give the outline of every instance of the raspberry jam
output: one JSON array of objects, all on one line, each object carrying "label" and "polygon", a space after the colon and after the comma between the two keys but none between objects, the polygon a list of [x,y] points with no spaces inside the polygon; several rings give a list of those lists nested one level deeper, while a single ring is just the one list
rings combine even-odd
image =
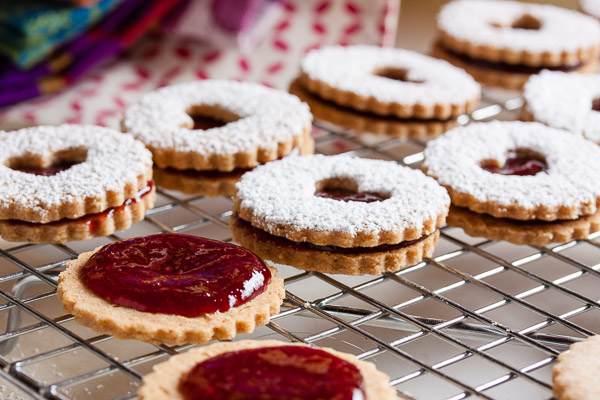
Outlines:
[{"label": "raspberry jam", "polygon": [[505,164],[501,167],[483,164],[482,168],[489,172],[506,175],[531,176],[547,170],[547,166],[544,161],[531,157],[525,157],[517,156],[506,159]]},{"label": "raspberry jam", "polygon": [[75,162],[63,161],[65,162],[58,163],[44,168],[28,167],[22,166],[24,167],[20,167],[12,168],[19,171],[36,175],[47,176],[53,176],[63,171],[68,169],[80,162]]},{"label": "raspberry jam", "polygon": [[319,197],[326,198],[343,201],[345,202],[352,201],[369,203],[377,201],[381,201],[385,199],[384,198],[374,193],[365,193],[355,192],[350,190],[344,189],[326,189],[315,192],[315,196]]},{"label": "raspberry jam", "polygon": [[80,277],[86,286],[97,295],[114,304],[147,312],[173,314],[188,317],[195,317],[209,313],[224,312],[249,301],[264,291],[271,278],[271,272],[261,259],[246,249],[235,245],[195,236],[180,234],[156,234],[119,241],[106,245],[90,258],[80,272]]},{"label": "raspberry jam", "polygon": [[264,400],[284,400],[288,399],[303,400],[364,400],[366,397],[362,375],[356,366],[325,351],[301,346],[279,346],[236,351],[221,354],[198,364],[181,378],[178,389],[186,400],[199,400],[203,399],[220,400],[241,399]]}]

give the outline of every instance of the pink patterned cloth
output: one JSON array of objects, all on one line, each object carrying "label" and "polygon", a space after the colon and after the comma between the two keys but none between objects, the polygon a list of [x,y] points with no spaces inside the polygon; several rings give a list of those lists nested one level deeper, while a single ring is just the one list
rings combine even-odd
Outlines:
[{"label": "pink patterned cloth", "polygon": [[143,93],[162,86],[199,79],[213,78],[232,79],[259,82],[269,86],[286,89],[288,84],[298,73],[299,61],[305,52],[325,44],[366,44],[393,45],[401,0],[288,0],[281,2],[282,12],[259,44],[249,52],[242,47],[231,47],[225,48],[171,35],[148,37],[125,56],[98,70],[86,79],[59,94],[34,100],[0,111],[0,129],[11,129],[29,125],[71,123],[94,124],[118,128],[123,109]]}]

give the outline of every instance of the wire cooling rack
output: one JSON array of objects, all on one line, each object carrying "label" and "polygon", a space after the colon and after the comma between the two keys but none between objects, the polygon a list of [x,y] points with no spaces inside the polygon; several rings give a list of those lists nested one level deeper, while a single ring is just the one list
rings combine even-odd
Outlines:
[{"label": "wire cooling rack", "polygon": [[[286,278],[287,297],[281,311],[268,325],[236,339],[276,339],[297,341],[335,348],[371,361],[388,374],[401,399],[448,399],[477,398],[500,399],[546,399],[551,397],[551,368],[558,354],[570,344],[600,331],[598,292],[600,285],[600,234],[554,247],[519,246],[466,236],[459,228],[444,227],[434,255],[413,267],[380,276],[353,277],[301,271],[287,266],[278,266],[280,275]],[[142,376],[150,371],[153,365],[191,347],[156,346],[136,341],[117,340],[82,327],[62,311],[55,292],[57,273],[79,253],[122,238],[161,232],[182,232],[230,241],[227,225],[231,206],[230,198],[206,198],[159,190],[156,207],[140,222],[127,231],[109,237],[60,245],[0,244],[0,326],[6,327],[0,337],[0,398],[133,399]],[[315,123],[316,151],[327,154],[351,152],[361,156],[395,160],[415,168],[422,161],[423,142],[347,132],[325,123]],[[473,120],[514,119],[522,102],[514,94],[488,89],[480,108],[470,117],[460,117],[461,125]]]}]

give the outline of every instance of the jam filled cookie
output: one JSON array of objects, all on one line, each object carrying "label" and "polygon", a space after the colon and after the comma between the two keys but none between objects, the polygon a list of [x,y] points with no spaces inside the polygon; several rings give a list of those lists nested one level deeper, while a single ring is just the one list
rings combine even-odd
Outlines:
[{"label": "jam filled cookie", "polygon": [[307,106],[295,96],[256,84],[233,81],[207,80],[170,86],[148,93],[126,110],[122,122],[122,129],[144,143],[152,153],[155,165],[167,171],[160,175],[161,183],[170,188],[178,183],[168,179],[181,172],[178,179],[184,191],[196,189],[210,195],[232,194],[233,184],[243,172],[260,164],[286,156],[296,149],[302,154],[313,153],[314,142],[310,135],[312,117]]},{"label": "jam filled cookie", "polygon": [[553,393],[555,398],[559,400],[595,400],[600,398],[600,381],[598,377],[600,373],[600,336],[592,336],[581,342],[575,343],[571,345],[568,352],[564,352],[559,355],[557,362],[553,368]]},{"label": "jam filled cookie", "polygon": [[[600,182],[595,175],[600,166],[600,148],[583,138],[564,131],[533,122],[495,122],[479,123],[455,129],[429,143],[425,151],[424,171],[448,189],[454,206],[467,208],[476,213],[507,219],[494,224],[489,219],[472,222],[480,228],[484,222],[497,233],[502,231],[498,226],[505,228],[505,240],[523,243],[523,230],[539,228],[549,240],[567,240],[584,237],[598,226],[598,207],[600,203]],[[461,217],[449,217],[453,224],[464,219],[464,212]],[[536,221],[528,227],[525,221]]]},{"label": "jam filled cookie", "polygon": [[439,37],[434,47],[433,55],[446,60],[464,69],[482,83],[513,89],[520,89],[531,75],[546,69],[570,72],[582,72],[591,73],[597,70],[600,51],[600,23],[593,18],[574,11],[548,5],[540,5],[507,1],[457,0],[443,6],[437,18]]},{"label": "jam filled cookie", "polygon": [[395,162],[338,156],[315,155],[303,157],[292,157],[262,166],[244,175],[238,184],[230,224],[234,240],[265,258],[299,268],[324,272],[357,275],[393,271],[418,262],[424,257],[432,254],[439,235],[438,229],[444,222],[449,208],[449,199],[446,191],[433,180],[422,173],[399,165]]},{"label": "jam filled cookie", "polygon": [[247,341],[217,343],[189,350],[153,367],[153,372],[146,376],[138,393],[141,400],[252,399],[274,399],[317,400],[334,399],[391,400],[396,398],[395,390],[389,384],[389,377],[376,369],[372,363],[358,360],[355,356],[328,348],[316,349],[303,344],[282,342],[274,340]]},{"label": "jam filled cookie", "polygon": [[532,76],[525,86],[523,94],[525,105],[522,109],[522,120],[535,120],[557,128],[562,128],[574,132],[583,134],[588,139],[600,144],[600,76],[593,74],[579,74],[573,73],[569,74],[558,72],[544,71],[538,75]]},{"label": "jam filled cookie", "polygon": [[463,71],[445,62],[407,50],[369,46],[333,46],[310,51],[301,62],[300,82],[310,92],[321,98],[358,111],[365,111],[384,116],[394,116],[400,118],[414,118],[428,120],[449,120],[472,110],[480,99],[480,87],[470,76]]},{"label": "jam filled cookie", "polygon": [[296,79],[291,84],[289,89],[290,93],[296,95],[304,102],[308,104],[315,119],[321,123],[330,124],[339,129],[350,130],[359,133],[368,133],[385,135],[397,138],[406,138],[420,140],[427,140],[433,138],[458,125],[457,118],[442,120],[403,119],[393,116],[381,116],[373,113],[357,111],[349,107],[340,106],[330,101],[321,98],[311,93],[301,84],[300,79]]},{"label": "jam filled cookie", "polygon": [[266,266],[262,260],[248,250],[228,243],[182,234],[157,234],[114,242],[92,252],[82,253],[77,260],[71,261],[60,275],[57,294],[66,312],[73,314],[76,320],[100,333],[113,335],[119,338],[138,339],[146,342],[175,344],[204,343],[214,339],[230,339],[238,333],[252,332],[256,326],[267,324],[270,316],[277,313],[284,297],[283,280],[275,276],[275,270]]},{"label": "jam filled cookie", "polygon": [[95,236],[107,236],[115,231],[129,228],[133,222],[142,220],[147,210],[152,208],[155,200],[155,190],[152,180],[152,160],[150,152],[138,141],[110,129],[92,126],[64,125],[56,127],[41,126],[9,132],[0,132],[0,234],[5,240],[14,241],[65,243],[74,240],[85,240]]}]

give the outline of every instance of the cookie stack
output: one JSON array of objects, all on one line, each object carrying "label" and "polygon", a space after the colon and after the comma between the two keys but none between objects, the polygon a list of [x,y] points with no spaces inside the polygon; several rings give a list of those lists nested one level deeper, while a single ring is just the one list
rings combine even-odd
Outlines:
[{"label": "cookie stack", "polygon": [[482,83],[513,89],[520,89],[531,75],[536,74],[545,69],[555,71],[592,73],[597,71],[600,52],[600,24],[596,19],[577,12],[558,7],[509,1],[460,0],[449,3],[442,7],[437,20],[438,38],[433,50],[433,55],[464,69]]},{"label": "cookie stack", "polygon": [[369,46],[332,46],[311,51],[302,60],[300,77],[291,84],[290,91],[308,103],[317,119],[348,129],[361,132],[383,133],[397,137],[426,139],[435,136],[456,125],[456,118],[462,114],[469,113],[480,99],[480,87],[469,75],[445,62],[407,50]]}]

